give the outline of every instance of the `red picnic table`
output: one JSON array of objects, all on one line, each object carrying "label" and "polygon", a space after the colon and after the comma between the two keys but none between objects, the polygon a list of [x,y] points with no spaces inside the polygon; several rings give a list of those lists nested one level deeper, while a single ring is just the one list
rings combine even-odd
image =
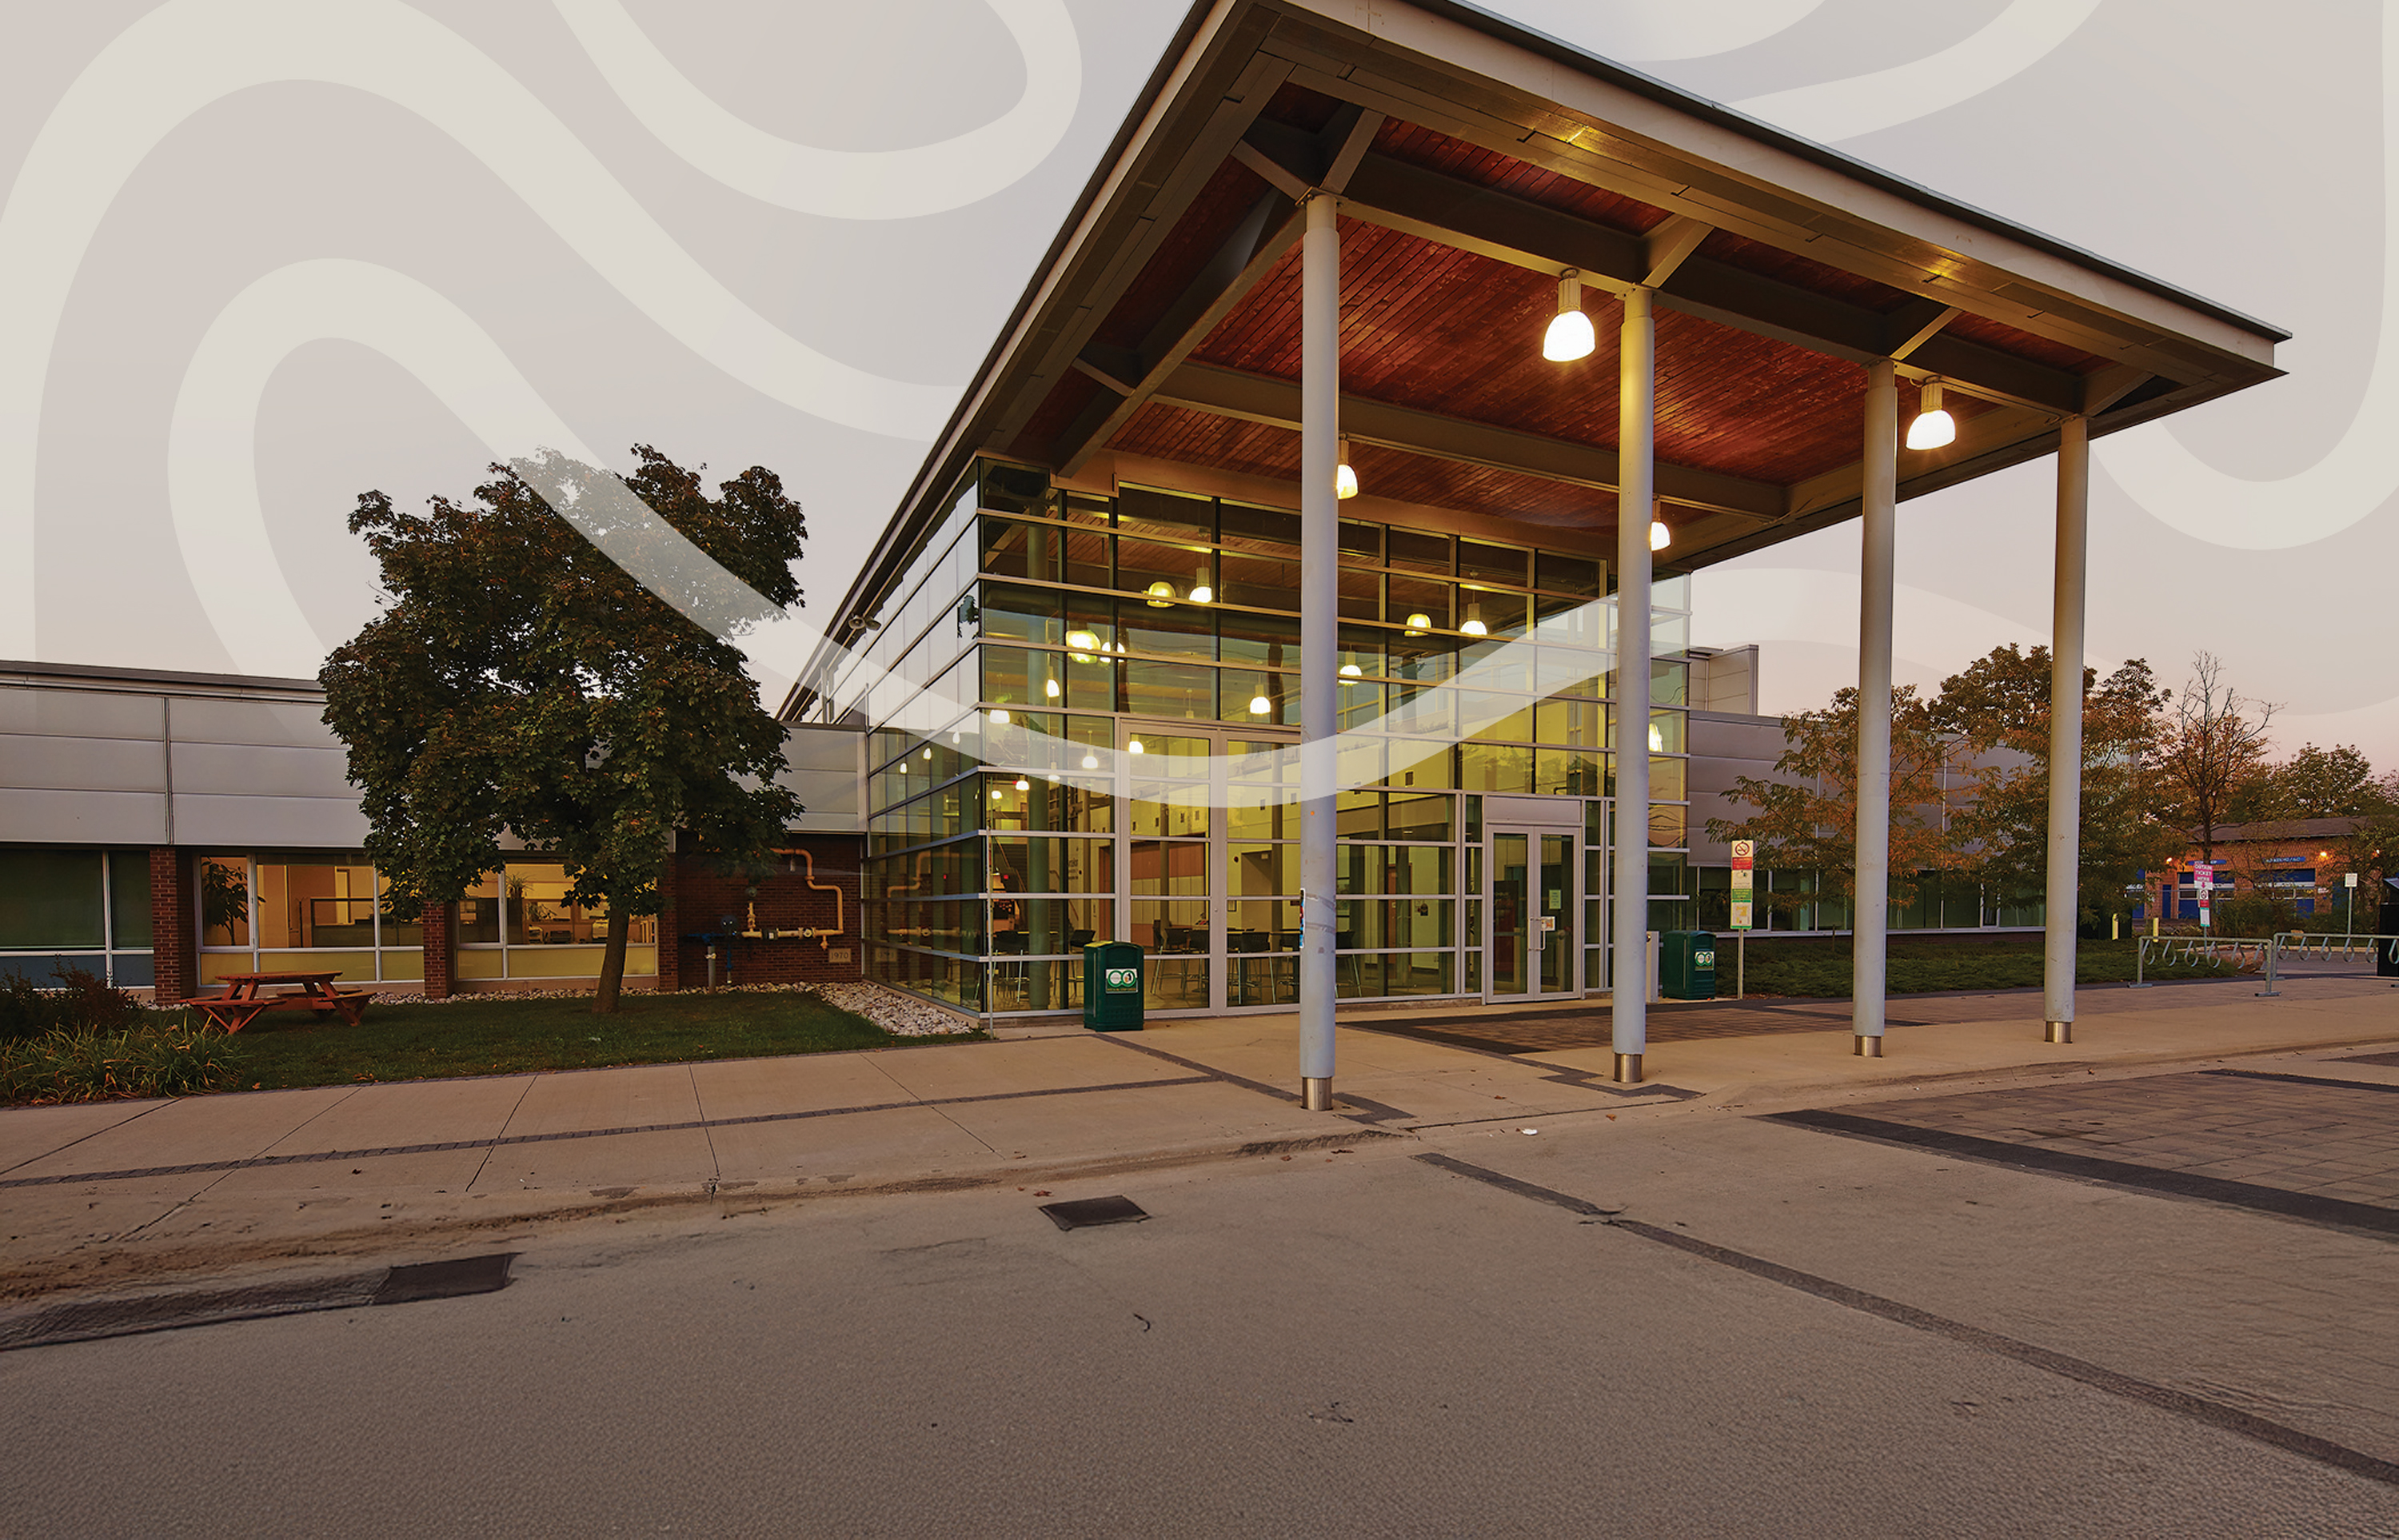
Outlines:
[{"label": "red picnic table", "polygon": [[[361,1020],[370,991],[336,989],[333,981],[341,976],[340,970],[248,973],[225,976],[226,993],[177,1002],[180,1006],[198,1010],[234,1033],[265,1012],[277,1008],[305,1008],[321,1017],[332,1011],[354,1027]],[[287,986],[273,993],[261,993],[263,986]]]}]

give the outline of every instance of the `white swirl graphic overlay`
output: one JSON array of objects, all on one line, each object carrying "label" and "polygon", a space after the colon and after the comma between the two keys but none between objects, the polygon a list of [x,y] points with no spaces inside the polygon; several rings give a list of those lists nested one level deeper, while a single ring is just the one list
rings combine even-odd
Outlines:
[{"label": "white swirl graphic overlay", "polygon": [[182,121],[214,101],[253,86],[288,81],[327,81],[373,94],[414,112],[471,152],[594,269],[657,324],[700,357],[769,399],[846,427],[914,439],[930,436],[955,403],[958,387],[898,382],[834,360],[776,329],[693,259],[532,92],[458,35],[393,0],[171,0],[114,38],[77,77],[35,135],[0,216],[0,656],[35,657],[35,494],[39,421],[51,351],[74,278],[99,223],[135,168]]},{"label": "white swirl graphic overlay", "polygon": [[2382,178],[2384,282],[2373,366],[2343,437],[2320,459],[2307,468],[2265,481],[2228,474],[2200,459],[2162,423],[2108,437],[2094,446],[2100,465],[2129,496],[2158,520],[2197,539],[2234,549],[2284,549],[2322,541],[2351,528],[2382,507],[2399,487],[2399,459],[2394,459],[2387,434],[2399,417],[2399,288],[2391,278],[2399,263],[2399,0],[2388,0],[2382,11]]},{"label": "white swirl graphic overlay", "polygon": [[495,459],[509,461],[558,511],[653,592],[713,634],[742,647],[762,687],[778,696],[790,685],[820,634],[794,613],[759,626],[750,619],[774,608],[659,519],[612,474],[591,484],[573,502],[560,496],[544,450],[601,469],[606,465],[563,423],[484,330],[448,299],[413,278],[379,265],[347,259],[319,259],[280,268],[251,284],[218,315],[195,352],[178,395],[169,442],[169,485],[175,534],[210,623],[242,672],[289,672],[297,659],[321,658],[327,645],[307,622],[276,555],[259,499],[254,457],[256,415],[264,386],[282,358],[309,342],[336,338],[375,349],[410,372],[486,445]]},{"label": "white swirl graphic overlay", "polygon": [[797,212],[860,221],[900,220],[943,212],[982,201],[1022,179],[1055,150],[1072,122],[1082,88],[1082,61],[1075,26],[1061,0],[986,0],[1017,45],[1027,73],[1023,95],[1007,114],[982,128],[937,143],[888,151],[845,152],[793,143],[745,122],[698,89],[670,61],[617,0],[552,0],[610,87],[644,127],[677,155],[715,181],[766,203]]},{"label": "white swirl graphic overlay", "polygon": [[2101,0],[2016,0],[1981,30],[1947,48],[1907,64],[1865,74],[1754,97],[1730,104],[1737,110],[1808,138],[1829,143],[1911,122],[1995,88],[2055,50],[2092,16]]}]

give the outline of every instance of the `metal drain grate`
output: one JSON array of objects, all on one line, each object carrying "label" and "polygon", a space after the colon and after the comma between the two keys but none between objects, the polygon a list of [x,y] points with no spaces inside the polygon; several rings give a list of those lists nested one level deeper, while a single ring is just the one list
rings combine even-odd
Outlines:
[{"label": "metal drain grate", "polygon": [[1118,1195],[1046,1204],[1038,1206],[1061,1229],[1069,1231],[1079,1227],[1145,1221],[1150,1215],[1129,1198]]},{"label": "metal drain grate", "polygon": [[370,1304],[383,1305],[493,1292],[508,1287],[509,1267],[517,1253],[495,1253],[391,1267]]}]

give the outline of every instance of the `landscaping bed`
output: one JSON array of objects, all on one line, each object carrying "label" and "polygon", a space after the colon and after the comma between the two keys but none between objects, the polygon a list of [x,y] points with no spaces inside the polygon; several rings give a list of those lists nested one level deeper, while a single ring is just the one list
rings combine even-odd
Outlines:
[{"label": "landscaping bed", "polygon": [[[844,1051],[981,1039],[981,1031],[938,1031],[956,1020],[942,1013],[927,1016],[907,997],[862,985],[833,987],[840,1005],[808,989],[749,989],[658,994],[628,993],[612,1017],[592,1014],[590,996],[470,994],[436,1002],[387,995],[373,1001],[359,1026],[298,1012],[269,1012],[237,1035],[201,1029],[182,1012],[157,1011],[116,1035],[62,1031],[0,1045],[0,1101],[34,1103],[233,1089],[262,1089]],[[890,1018],[891,1031],[847,1005]]]},{"label": "landscaping bed", "polygon": [[[2042,944],[2038,937],[1972,941],[1892,939],[1889,947],[1887,992],[1890,995],[2037,987],[2044,983]],[[1747,994],[1845,999],[1851,993],[1851,939],[1844,938],[1814,940],[1752,939],[1747,950],[1746,990]],[[2129,939],[2119,941],[2083,939],[2077,946],[2077,982],[2081,984],[2129,981],[2135,978],[2137,940]],[[2160,979],[2229,976],[2235,970],[2227,963],[2162,967],[2153,955],[2147,975]],[[1719,994],[1730,995],[1735,979],[1735,939],[1729,932],[1717,935],[1717,978]]]}]

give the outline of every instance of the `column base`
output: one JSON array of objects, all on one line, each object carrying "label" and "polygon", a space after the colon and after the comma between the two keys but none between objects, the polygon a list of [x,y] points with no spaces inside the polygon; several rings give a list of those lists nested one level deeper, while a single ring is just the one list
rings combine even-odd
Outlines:
[{"label": "column base", "polygon": [[1644,1071],[1644,1053],[1618,1053],[1614,1054],[1611,1078],[1616,1084],[1638,1084],[1642,1082]]},{"label": "column base", "polygon": [[2045,1021],[2044,1042],[2048,1044],[2070,1044],[2072,1040],[2072,1022],[2068,1020],[2052,1020]]},{"label": "column base", "polygon": [[1860,1035],[1853,1036],[1853,1053],[1859,1057],[1876,1059],[1883,1058],[1883,1038],[1879,1035]]},{"label": "column base", "polygon": [[1333,1099],[1331,1076],[1321,1077],[1304,1077],[1301,1102],[1305,1111],[1331,1111]]}]

